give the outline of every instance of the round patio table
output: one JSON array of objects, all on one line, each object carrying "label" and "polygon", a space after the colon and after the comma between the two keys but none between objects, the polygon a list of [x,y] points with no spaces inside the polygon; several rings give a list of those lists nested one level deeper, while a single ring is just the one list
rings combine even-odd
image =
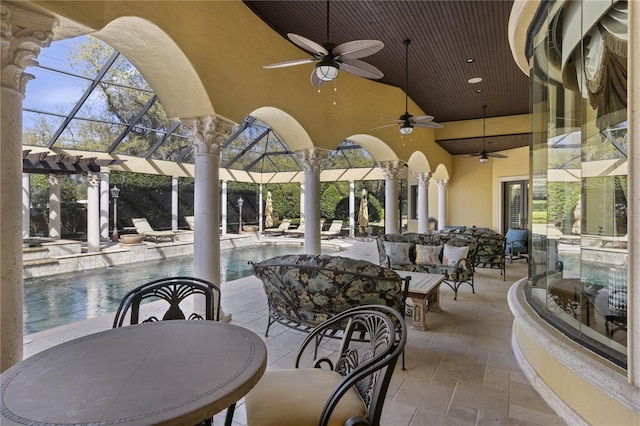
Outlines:
[{"label": "round patio table", "polygon": [[266,346],[260,337],[244,328],[219,321],[163,321],[117,328],[82,337],[43,351],[15,365],[0,375],[1,389],[1,424],[53,425],[57,424],[128,425],[171,424],[193,425],[213,416],[241,398],[256,384],[265,371],[267,355]]}]

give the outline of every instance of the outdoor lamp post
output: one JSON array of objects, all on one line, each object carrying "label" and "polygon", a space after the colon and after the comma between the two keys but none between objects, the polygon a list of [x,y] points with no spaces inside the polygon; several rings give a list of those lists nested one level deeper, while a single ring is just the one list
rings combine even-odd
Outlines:
[{"label": "outdoor lamp post", "polygon": [[239,196],[237,203],[239,210],[239,234],[242,234],[242,209],[244,202],[244,200],[240,197]]},{"label": "outdoor lamp post", "polygon": [[112,241],[116,243],[119,239],[117,225],[117,202],[119,197],[120,189],[115,185],[110,189],[111,197],[113,201],[113,224]]}]

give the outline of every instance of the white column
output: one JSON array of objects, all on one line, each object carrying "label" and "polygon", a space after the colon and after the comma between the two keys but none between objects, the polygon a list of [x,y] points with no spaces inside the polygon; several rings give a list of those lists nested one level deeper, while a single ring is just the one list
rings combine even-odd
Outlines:
[{"label": "white column", "polygon": [[399,218],[398,195],[398,179],[401,168],[404,167],[404,162],[397,160],[393,160],[389,161],[383,161],[378,164],[383,170],[385,177],[385,233],[399,233]]},{"label": "white column", "polygon": [[329,151],[324,149],[312,148],[296,152],[297,157],[301,161],[304,168],[305,176],[305,183],[301,187],[301,203],[304,199],[304,218],[305,222],[304,233],[304,253],[317,255],[321,254],[320,213],[320,174],[322,161],[327,158]]},{"label": "white column", "polygon": [[100,171],[100,226],[100,236],[101,240],[110,240],[109,231],[109,215],[111,203],[110,202],[110,190],[109,186],[110,182],[110,170],[106,169]]},{"label": "white column", "polygon": [[89,172],[86,176],[87,182],[87,242],[88,252],[96,252],[100,251],[100,174],[98,173]]},{"label": "white column", "polygon": [[355,183],[352,179],[349,183],[349,234],[350,238],[355,238]]},{"label": "white column", "polygon": [[436,183],[438,187],[438,229],[442,229],[446,224],[446,189],[449,183],[449,179],[437,179]]},{"label": "white column", "polygon": [[424,172],[422,173],[415,173],[414,175],[418,183],[417,205],[418,225],[418,233],[428,233],[428,221],[429,217],[428,206],[428,187],[431,176],[431,172]]},{"label": "white column", "polygon": [[263,230],[264,209],[263,202],[263,185],[259,183],[259,221],[258,219],[259,225],[259,234],[260,236]]},{"label": "white column", "polygon": [[627,345],[628,357],[628,379],[630,383],[640,387],[640,242],[640,186],[638,182],[640,167],[640,122],[640,68],[640,3],[631,0],[628,4],[629,21],[628,26],[628,35],[629,39],[628,50],[629,54],[628,61],[629,66],[627,95],[628,101],[628,135],[629,141],[628,170],[629,200],[631,200],[628,213],[629,249],[628,273],[629,293]]},{"label": "white column", "polygon": [[[185,119],[181,120],[185,129],[189,131],[192,137],[195,155],[194,204],[195,221],[198,225],[198,229],[194,236],[194,276],[203,279],[220,286],[220,234],[219,230],[220,218],[219,193],[219,158],[220,146],[231,130],[231,125],[212,116],[207,116],[196,119]],[[220,313],[221,320],[230,321],[232,316],[224,314],[223,309]]]},{"label": "white column", "polygon": [[53,36],[52,29],[57,24],[54,18],[4,3],[0,4],[1,67],[0,78],[1,91],[0,98],[0,191],[2,198],[0,205],[0,222],[2,226],[0,239],[0,373],[23,359],[23,340],[22,275],[23,271],[22,256],[22,184],[22,106],[26,85],[34,76],[23,71],[26,67],[37,65],[36,58],[41,48],[50,45]]},{"label": "white column", "polygon": [[60,184],[60,180],[59,176],[52,174],[48,175],[49,189],[49,207],[48,234],[50,238],[60,239],[61,235],[61,205]]},{"label": "white column", "polygon": [[[301,182],[300,185],[300,223],[303,223],[305,219],[305,182]],[[305,176],[305,181],[306,179],[306,174]]]},{"label": "white column", "polygon": [[172,230],[174,231],[178,230],[178,177],[174,176],[172,178],[172,187],[171,216]]},{"label": "white column", "polygon": [[30,175],[27,173],[23,173],[22,176],[22,237],[27,239],[30,235]]},{"label": "white column", "polygon": [[222,222],[221,223],[222,231],[222,235],[227,235],[227,215],[228,217],[227,208],[227,183],[229,183],[225,180],[222,181],[221,198],[221,211],[222,209],[221,218]]}]

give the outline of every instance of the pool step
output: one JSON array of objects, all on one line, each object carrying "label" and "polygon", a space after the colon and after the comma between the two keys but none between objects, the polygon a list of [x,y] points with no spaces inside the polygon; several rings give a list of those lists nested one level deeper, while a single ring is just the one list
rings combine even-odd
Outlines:
[{"label": "pool step", "polygon": [[59,263],[58,260],[50,258],[39,258],[41,259],[25,260],[23,262],[23,267],[36,267],[43,266],[56,265]]},{"label": "pool step", "polygon": [[46,247],[24,247],[23,250],[23,261],[29,261],[47,258],[49,257],[49,249]]}]

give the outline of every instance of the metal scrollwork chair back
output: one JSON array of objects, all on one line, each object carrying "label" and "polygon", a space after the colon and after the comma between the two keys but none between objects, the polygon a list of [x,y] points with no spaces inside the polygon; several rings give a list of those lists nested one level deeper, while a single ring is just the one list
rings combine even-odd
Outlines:
[{"label": "metal scrollwork chair back", "polygon": [[[406,330],[404,320],[397,310],[383,305],[367,305],[349,309],[329,319],[312,330],[301,345],[293,369],[267,371],[259,383],[245,398],[248,426],[317,424],[379,425],[386,394],[396,363],[406,343]],[[321,355],[314,356],[316,337],[336,329],[339,325],[343,328],[342,339],[326,339],[317,352]],[[370,337],[363,341],[363,333]],[[278,392],[286,390],[285,394]]]},{"label": "metal scrollwork chair back", "polygon": [[[220,288],[205,280],[193,277],[171,277],[160,279],[146,283],[130,291],[124,296],[116,313],[113,324],[113,328],[140,323],[167,320],[193,319],[218,321],[220,309]],[[169,306],[160,319],[155,314],[141,320],[141,304],[151,301],[164,301]],[[194,312],[187,316],[180,305],[186,298],[193,297],[203,297],[205,301],[203,314]],[[124,323],[129,313],[129,324]]]}]

